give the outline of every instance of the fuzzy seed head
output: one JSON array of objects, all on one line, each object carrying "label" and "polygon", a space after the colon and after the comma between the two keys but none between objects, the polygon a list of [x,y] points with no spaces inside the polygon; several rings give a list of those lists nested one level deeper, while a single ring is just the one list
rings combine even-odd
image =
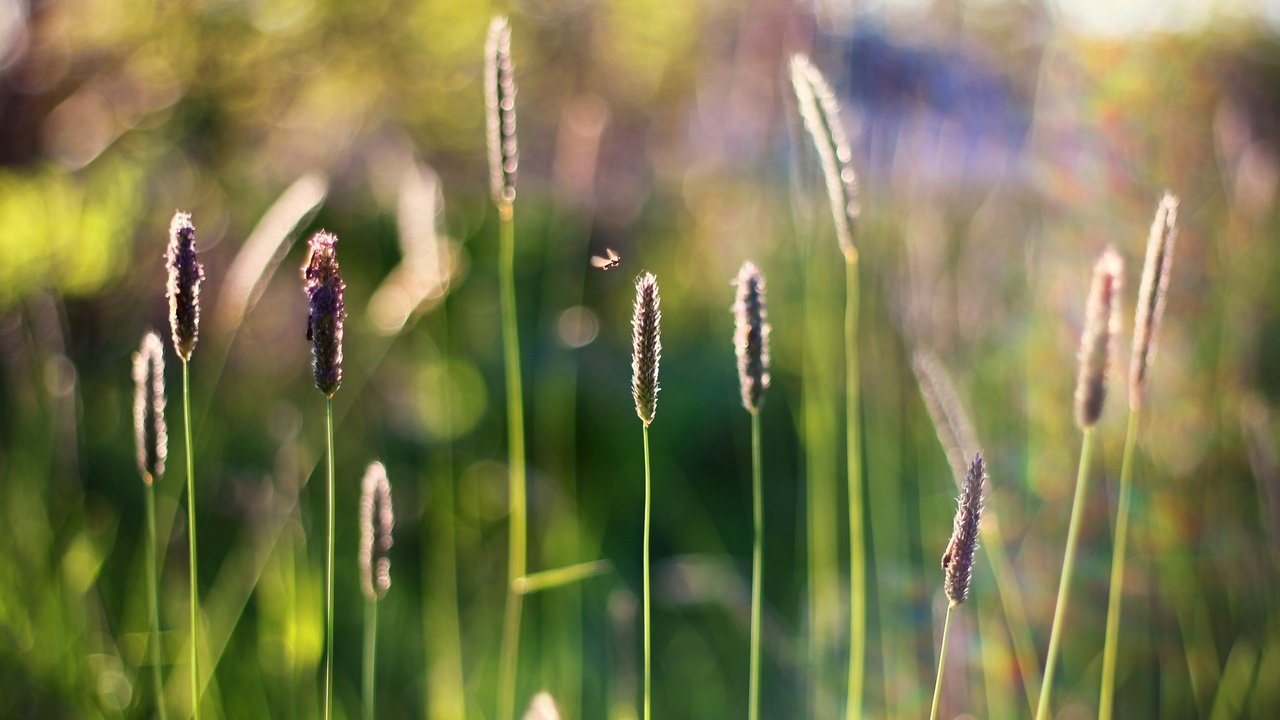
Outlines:
[{"label": "fuzzy seed head", "polygon": [[976,433],[958,393],[949,375],[939,359],[928,351],[917,351],[913,356],[913,368],[925,406],[952,468],[955,481],[958,487],[962,487],[967,473],[968,458],[979,449]]},{"label": "fuzzy seed head", "polygon": [[358,558],[363,594],[370,600],[377,600],[385,596],[391,584],[389,551],[393,544],[392,535],[394,520],[390,485],[383,465],[379,462],[372,462],[363,477],[360,507],[360,525],[361,531]]},{"label": "fuzzy seed head", "polygon": [[511,32],[507,17],[499,16],[491,21],[487,35],[485,77],[487,136],[491,189],[494,200],[498,205],[514,202],[518,155],[515,100],[517,91],[514,79],[514,68],[511,56]]},{"label": "fuzzy seed head", "polygon": [[1095,266],[1086,313],[1086,322],[1082,337],[1078,365],[1078,376],[1075,397],[1075,411],[1077,424],[1083,429],[1093,427],[1101,416],[1106,396],[1106,385],[1112,341],[1120,326],[1119,311],[1119,296],[1122,284],[1123,262],[1114,249],[1108,247]]},{"label": "fuzzy seed head", "polygon": [[850,260],[857,258],[854,241],[860,210],[858,181],[852,165],[852,150],[841,119],[839,105],[835,93],[821,72],[803,54],[795,54],[791,61],[791,79],[800,114],[815,146],[823,172],[833,215],[838,243],[843,254]]},{"label": "fuzzy seed head", "polygon": [[659,289],[655,275],[646,272],[637,278],[632,324],[633,333],[632,390],[638,416],[647,427],[655,417],[657,396],[659,389],[658,378],[661,353],[661,317]]},{"label": "fuzzy seed head", "polygon": [[306,337],[312,344],[313,368],[316,386],[331,399],[342,382],[343,345],[344,324],[346,315],[344,300],[345,284],[342,279],[336,253],[337,237],[321,230],[310,239],[302,271],[305,292],[309,301],[309,313]]},{"label": "fuzzy seed head", "polygon": [[198,340],[200,317],[200,286],[205,277],[203,268],[197,257],[195,233],[190,214],[178,211],[171,220],[166,261],[168,271],[167,294],[170,306],[170,322],[172,339],[177,355],[185,362],[189,361]]},{"label": "fuzzy seed head", "polygon": [[768,324],[765,296],[765,279],[753,263],[745,262],[734,282],[737,287],[736,301],[732,309],[735,319],[734,343],[743,405],[750,412],[758,412],[762,403],[764,394],[770,383],[769,366],[769,338],[772,327]]},{"label": "fuzzy seed head", "polygon": [[1177,229],[1178,198],[1166,191],[1159,205],[1149,235],[1144,267],[1138,295],[1130,371],[1130,408],[1137,409],[1141,406],[1147,379],[1147,373],[1156,351],[1156,334],[1164,311]]},{"label": "fuzzy seed head", "polygon": [[164,414],[166,403],[164,372],[163,344],[159,335],[152,331],[144,336],[139,351],[133,355],[132,375],[135,385],[134,415],[136,448],[138,469],[145,484],[150,485],[163,474],[167,455],[167,430]]},{"label": "fuzzy seed head", "polygon": [[978,545],[980,524],[984,501],[984,489],[987,478],[984,462],[981,453],[976,453],[965,477],[957,503],[957,509],[953,523],[953,533],[940,563],[944,572],[944,588],[952,606],[959,605],[967,599],[971,584],[975,553]]}]

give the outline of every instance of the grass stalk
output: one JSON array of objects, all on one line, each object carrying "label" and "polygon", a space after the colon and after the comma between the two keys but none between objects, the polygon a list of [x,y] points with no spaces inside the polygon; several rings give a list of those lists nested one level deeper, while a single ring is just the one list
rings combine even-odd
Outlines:
[{"label": "grass stalk", "polygon": [[752,471],[753,519],[754,534],[752,562],[752,586],[750,643],[749,720],[759,720],[760,655],[761,590],[762,584],[763,527],[762,467],[759,410],[751,412]]},{"label": "grass stalk", "polygon": [[189,545],[190,624],[191,642],[191,691],[192,715],[195,720],[199,720],[200,714],[199,647],[199,618],[200,614],[198,591],[196,516],[194,506],[194,480],[190,400],[190,375],[189,362],[183,359],[182,366],[183,388],[183,410],[187,477]]},{"label": "grass stalk", "polygon": [[334,603],[333,598],[334,544],[335,509],[334,452],[333,404],[332,397],[326,397],[326,465],[327,483],[326,487],[327,529],[325,574],[325,618],[326,618],[323,716],[325,720],[330,720],[332,700]]},{"label": "grass stalk", "polygon": [[158,568],[156,548],[155,491],[153,482],[145,486],[145,504],[147,539],[146,559],[147,567],[146,571],[149,611],[152,676],[156,701],[157,714],[160,720],[168,720],[165,708],[161,667],[160,628],[158,592]]},{"label": "grass stalk", "polygon": [[523,406],[514,273],[514,234],[513,205],[506,200],[498,203],[500,222],[500,258],[499,263],[505,374],[507,389],[507,415],[509,454],[509,538],[508,573],[500,665],[500,696],[498,714],[499,720],[510,720],[514,715],[522,606],[522,595],[514,591],[516,581],[525,575],[527,532]]},{"label": "grass stalk", "polygon": [[366,599],[365,606],[363,674],[363,681],[362,686],[363,692],[362,703],[365,720],[371,720],[375,719],[376,659],[377,627],[378,619],[378,601],[374,599]]},{"label": "grass stalk", "polygon": [[525,595],[532,594],[552,589],[574,585],[584,580],[606,573],[612,565],[607,559],[579,563],[555,569],[534,572],[517,579],[514,584],[516,592]]},{"label": "grass stalk", "polygon": [[650,542],[651,508],[651,468],[648,423],[643,423],[643,439],[645,472],[643,530],[643,634],[643,709],[642,720],[651,720],[651,605],[650,582]]},{"label": "grass stalk", "polygon": [[861,449],[859,383],[859,357],[857,347],[857,333],[859,293],[858,261],[856,253],[846,253],[846,301],[844,327],[844,337],[846,357],[846,428],[850,571],[850,640],[846,716],[848,720],[861,717],[864,675],[866,632],[866,576],[863,519],[863,493],[861,473]]},{"label": "grass stalk", "polygon": [[1139,422],[1139,412],[1135,409],[1130,409],[1120,475],[1120,487],[1116,521],[1104,646],[1103,667],[1099,705],[1099,720],[1111,720],[1113,708],[1119,628],[1125,568],[1128,524],[1132,492],[1132,467]]},{"label": "grass stalk", "polygon": [[1064,620],[1067,611],[1070,587],[1074,569],[1079,531],[1087,489],[1094,431],[1092,426],[1086,426],[1083,431],[1078,473],[1061,575],[1044,674],[1036,715],[1036,720],[1045,720],[1049,715],[1049,708]]},{"label": "grass stalk", "polygon": [[949,603],[945,617],[939,656],[938,668],[931,708],[930,720],[936,720],[938,716],[943,676],[946,658],[950,619],[956,603]]}]

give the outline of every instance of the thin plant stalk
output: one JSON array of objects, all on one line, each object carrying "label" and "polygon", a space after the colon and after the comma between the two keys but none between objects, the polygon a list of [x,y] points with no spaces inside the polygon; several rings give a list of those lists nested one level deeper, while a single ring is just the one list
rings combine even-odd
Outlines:
[{"label": "thin plant stalk", "polygon": [[759,713],[760,657],[760,632],[761,610],[763,516],[761,443],[760,434],[760,418],[758,410],[751,413],[753,516],[754,537],[752,563],[752,585],[750,645],[749,716],[749,720],[758,720]]},{"label": "thin plant stalk", "polygon": [[505,375],[506,379],[509,456],[509,541],[508,574],[500,666],[500,696],[498,717],[503,720],[510,720],[514,714],[522,605],[522,596],[514,590],[515,581],[525,575],[527,532],[523,406],[514,273],[514,232],[513,207],[511,202],[503,201],[498,203],[500,223],[500,278]]},{"label": "thin plant stalk", "polygon": [[650,531],[651,509],[651,471],[648,423],[643,423],[643,439],[645,472],[643,534],[643,659],[643,711],[642,720],[651,720],[651,611],[650,582]]},{"label": "thin plant stalk", "polygon": [[325,576],[325,589],[326,640],[323,715],[325,720],[331,719],[332,692],[334,604],[333,597],[334,544],[335,510],[334,449],[333,406],[332,397],[326,397],[326,415],[327,531]]},{"label": "thin plant stalk", "polygon": [[157,713],[160,720],[166,720],[167,716],[164,700],[161,667],[159,605],[157,585],[158,567],[156,553],[155,491],[153,482],[145,485],[145,500],[147,531],[147,546],[146,555],[147,569],[146,573],[151,632],[151,656],[153,683],[156,700]]},{"label": "thin plant stalk", "polygon": [[859,358],[857,344],[857,331],[859,300],[859,284],[858,261],[856,253],[846,253],[846,302],[844,326],[844,335],[846,358],[846,431],[850,566],[850,641],[846,719],[861,718],[864,673],[866,632],[866,582],[861,465]]},{"label": "thin plant stalk", "polygon": [[198,589],[196,516],[194,506],[194,480],[190,399],[190,375],[189,362],[184,359],[182,363],[183,391],[183,407],[187,477],[189,544],[189,562],[191,657],[191,691],[193,719],[199,720],[200,714],[199,647],[199,604]]},{"label": "thin plant stalk", "polygon": [[1132,408],[1129,413],[1128,426],[1120,474],[1120,486],[1114,542],[1104,648],[1102,681],[1100,697],[1099,720],[1110,720],[1112,716],[1122,593],[1125,570],[1128,523],[1132,494],[1132,468],[1139,423],[1139,412]]},{"label": "thin plant stalk", "polygon": [[378,601],[374,599],[366,599],[365,606],[363,675],[363,698],[364,719],[371,720],[375,719],[376,654],[378,611]]},{"label": "thin plant stalk", "polygon": [[946,658],[950,619],[956,603],[949,603],[945,617],[939,656],[938,669],[933,696],[930,716],[930,720],[936,720],[938,716],[943,676]]},{"label": "thin plant stalk", "polygon": [[1036,715],[1036,720],[1045,720],[1049,715],[1049,708],[1064,620],[1067,611],[1070,587],[1074,569],[1079,531],[1087,489],[1094,430],[1091,426],[1084,428],[1080,456],[1078,474],[1056,604],[1044,674]]}]

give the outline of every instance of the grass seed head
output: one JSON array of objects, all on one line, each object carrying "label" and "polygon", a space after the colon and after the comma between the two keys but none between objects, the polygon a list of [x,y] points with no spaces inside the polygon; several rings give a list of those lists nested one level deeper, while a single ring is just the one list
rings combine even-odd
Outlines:
[{"label": "grass seed head", "polygon": [[1147,379],[1147,373],[1156,351],[1156,334],[1164,311],[1177,229],[1178,198],[1166,192],[1159,204],[1149,235],[1143,273],[1138,294],[1130,372],[1130,407],[1137,410],[1141,405]]},{"label": "grass seed head", "polygon": [[655,275],[646,272],[637,278],[632,324],[633,333],[632,388],[637,414],[647,427],[654,419],[659,388],[658,379],[661,350],[661,317],[659,289]]},{"label": "grass seed head", "polygon": [[163,343],[158,334],[151,330],[144,336],[139,351],[133,355],[132,375],[135,385],[134,413],[137,462],[141,476],[145,484],[150,485],[163,474],[167,457],[167,430],[164,414],[166,403],[164,372]]},{"label": "grass seed head", "polygon": [[200,317],[200,286],[205,277],[203,268],[198,259],[195,243],[196,239],[190,214],[178,211],[171,220],[168,249],[166,258],[168,271],[167,294],[170,306],[170,322],[172,338],[176,353],[185,362],[189,361],[198,340]]},{"label": "grass seed head", "polygon": [[979,450],[976,433],[958,393],[949,375],[939,359],[930,352],[921,350],[914,353],[912,365],[926,409],[952,468],[955,481],[958,487],[962,488],[968,465],[967,458]]},{"label": "grass seed head", "polygon": [[522,720],[560,720],[561,716],[552,696],[547,692],[543,691],[538,693],[534,696],[528,709],[523,716]]},{"label": "grass seed head", "polygon": [[860,210],[858,181],[852,165],[852,151],[841,119],[839,105],[834,91],[819,70],[803,54],[795,54],[791,60],[791,79],[800,114],[817,151],[830,201],[839,246],[848,261],[857,258],[854,242]]},{"label": "grass seed head", "polygon": [[765,279],[753,263],[745,262],[735,281],[737,288],[736,301],[732,309],[735,317],[734,343],[743,405],[749,412],[757,412],[762,404],[764,394],[770,384],[769,365],[769,340],[771,328],[767,321],[767,313],[765,297]]},{"label": "grass seed head", "polygon": [[940,563],[945,574],[944,588],[952,606],[959,605],[967,599],[971,584],[975,553],[977,549],[985,485],[987,477],[981,453],[976,453],[969,467],[957,503],[957,509],[953,524],[953,533]]},{"label": "grass seed head", "polygon": [[379,462],[372,462],[363,477],[360,507],[360,525],[361,531],[358,557],[363,594],[370,600],[377,600],[384,596],[390,587],[390,564],[389,551],[393,544],[392,535],[394,519],[390,485],[383,465]]},{"label": "grass seed head", "polygon": [[508,204],[514,201],[518,156],[515,100],[517,91],[514,79],[514,68],[511,56],[511,32],[507,17],[499,16],[492,20],[489,27],[486,46],[485,86],[487,118],[487,140],[490,171],[491,190],[495,203]]},{"label": "grass seed head", "polygon": [[344,302],[345,284],[342,279],[336,253],[337,237],[321,230],[310,239],[306,257],[302,270],[305,291],[310,305],[306,337],[312,344],[313,368],[316,386],[328,397],[332,397],[341,384],[343,371],[343,335],[346,312]]},{"label": "grass seed head", "polygon": [[1078,376],[1075,397],[1075,412],[1077,424],[1083,429],[1094,426],[1100,417],[1105,403],[1107,378],[1112,340],[1119,329],[1119,296],[1122,284],[1123,262],[1114,249],[1108,248],[1095,265],[1088,303],[1078,362]]}]

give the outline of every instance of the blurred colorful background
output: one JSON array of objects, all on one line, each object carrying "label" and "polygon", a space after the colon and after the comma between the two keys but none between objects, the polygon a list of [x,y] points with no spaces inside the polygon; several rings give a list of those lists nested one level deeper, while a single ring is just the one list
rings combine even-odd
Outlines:
[{"label": "blurred colorful background", "polygon": [[[482,80],[484,32],[493,13],[512,15],[521,151],[516,243],[530,466],[530,567],[538,571],[603,558],[607,573],[526,596],[517,702],[548,689],[566,718],[634,718],[637,712],[642,470],[640,429],[629,394],[631,280],[643,269],[658,274],[664,307],[663,389],[654,426],[654,707],[659,719],[745,717],[751,537],[749,423],[735,386],[730,281],[747,258],[767,274],[775,371],[765,407],[764,718],[834,718],[842,705],[847,645],[840,263],[820,176],[785,76],[789,55],[806,51],[837,87],[861,176],[862,372],[871,586],[866,709],[871,718],[923,717],[928,708],[945,599],[938,562],[949,536],[956,486],[911,371],[913,354],[929,350],[952,375],[989,464],[991,496],[1041,663],[1048,639],[1080,441],[1071,413],[1075,359],[1092,259],[1109,243],[1128,261],[1119,359],[1127,357],[1132,305],[1151,215],[1164,189],[1181,196],[1181,230],[1138,453],[1117,700],[1119,718],[1273,718],[1280,710],[1280,7],[1263,1],[900,0],[876,2],[525,0],[504,6],[458,0],[202,0],[0,0],[0,716],[7,718],[139,718],[156,714],[147,643],[142,483],[134,464],[130,361],[145,330],[167,326],[162,253],[174,209],[192,212],[207,273],[201,341],[192,362],[206,711],[216,717],[316,717],[322,640],[323,396],[311,386],[297,239],[323,227],[337,234],[349,291],[345,383],[336,397],[338,489],[335,689],[338,717],[358,717],[362,607],[356,564],[358,478],[374,458],[386,463],[398,511],[390,590],[380,608],[379,717],[493,718],[506,562],[506,455],[496,262],[497,222],[487,188]],[[1055,704],[1061,719],[1096,714],[1128,363],[1120,362],[1102,424]],[[942,699],[945,717],[1026,718],[1031,709],[983,549],[971,598],[956,614]],[[164,693],[171,717],[190,713],[185,515],[177,367],[170,353],[170,469],[158,484]],[[805,408],[798,378],[807,363],[827,385]],[[831,548],[822,581],[810,586],[808,546]],[[610,246],[623,257],[621,269],[598,273],[587,263]],[[831,489],[830,502],[806,503],[811,483]]]}]

